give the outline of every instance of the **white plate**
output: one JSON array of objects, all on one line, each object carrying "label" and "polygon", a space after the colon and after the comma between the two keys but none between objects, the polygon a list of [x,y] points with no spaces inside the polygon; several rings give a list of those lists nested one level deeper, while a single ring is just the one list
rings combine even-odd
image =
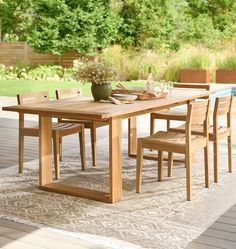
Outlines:
[{"label": "white plate", "polygon": [[123,101],[121,100],[126,101],[131,101],[136,99],[137,97],[137,95],[125,94],[113,94],[113,97],[117,99]]}]

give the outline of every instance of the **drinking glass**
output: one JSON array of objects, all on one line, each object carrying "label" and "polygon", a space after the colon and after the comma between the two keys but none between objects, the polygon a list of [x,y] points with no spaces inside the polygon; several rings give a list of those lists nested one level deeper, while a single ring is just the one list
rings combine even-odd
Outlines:
[{"label": "drinking glass", "polygon": [[167,84],[168,88],[170,97],[171,95],[172,97],[172,92],[174,85],[175,84],[171,81],[168,81],[168,86]]},{"label": "drinking glass", "polygon": [[163,93],[165,89],[166,85],[166,84],[165,80],[160,80],[160,86],[159,84],[160,90],[160,92]]}]

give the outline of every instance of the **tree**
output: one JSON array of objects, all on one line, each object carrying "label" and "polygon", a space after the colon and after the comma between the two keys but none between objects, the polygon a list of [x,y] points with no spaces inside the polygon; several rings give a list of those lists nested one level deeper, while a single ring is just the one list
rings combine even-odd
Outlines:
[{"label": "tree", "polygon": [[236,4],[235,0],[207,0],[209,1],[201,0],[187,0],[186,2],[188,7],[186,8],[186,12],[189,17],[191,23],[191,19],[195,24],[202,17],[209,20],[202,25],[202,29],[200,29],[200,33],[204,34],[204,30],[208,29],[209,32],[205,33],[205,37],[207,40],[207,36],[210,35],[208,38],[217,40],[221,40],[227,38],[233,38],[236,33]]},{"label": "tree", "polygon": [[116,12],[111,9],[109,0],[58,0],[55,5],[55,0],[43,0],[37,1],[35,0],[33,5],[34,15],[33,21],[31,25],[31,30],[28,35],[28,41],[35,50],[42,52],[51,52],[55,54],[60,54],[65,52],[74,50],[83,53],[93,53],[95,49],[98,49],[106,47],[116,40],[118,28],[121,22],[121,20]]},{"label": "tree", "polygon": [[21,40],[25,40],[26,29],[27,25],[26,25],[31,17],[30,0],[0,0],[0,30],[1,37],[0,35],[0,40],[4,39],[4,38],[6,34],[11,34],[15,35],[20,38],[18,39]]},{"label": "tree", "polygon": [[123,24],[120,28],[119,33],[119,41],[122,45],[126,46],[145,47],[151,48],[158,47],[174,47],[177,41],[177,30],[182,27],[181,23],[178,21],[182,19],[180,15],[184,0],[178,1],[178,3],[173,0],[124,0],[122,8],[120,14],[123,19]]}]

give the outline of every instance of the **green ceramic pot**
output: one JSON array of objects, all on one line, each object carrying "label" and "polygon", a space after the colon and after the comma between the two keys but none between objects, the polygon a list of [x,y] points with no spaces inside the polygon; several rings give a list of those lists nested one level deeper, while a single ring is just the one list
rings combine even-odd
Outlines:
[{"label": "green ceramic pot", "polygon": [[92,84],[91,89],[92,94],[95,101],[104,100],[108,99],[109,95],[110,97],[112,92],[112,87],[111,83],[108,83],[104,84]]}]

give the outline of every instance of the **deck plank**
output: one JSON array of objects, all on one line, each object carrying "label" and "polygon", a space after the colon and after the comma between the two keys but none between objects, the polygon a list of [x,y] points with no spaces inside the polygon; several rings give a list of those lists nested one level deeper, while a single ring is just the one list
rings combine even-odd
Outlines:
[{"label": "deck plank", "polygon": [[7,220],[0,219],[0,244],[1,248],[6,248],[1,246],[7,244],[14,244],[16,249],[18,249],[18,241],[19,243],[19,248],[25,246],[28,248],[32,248],[27,246],[32,246],[33,249],[40,248],[51,249],[55,248],[56,249],[65,249],[63,248],[72,249],[104,249],[107,247],[98,245],[95,243],[63,235],[64,234],[59,234],[55,232],[42,229],[22,224]]},{"label": "deck plank", "polygon": [[[108,247],[97,244],[97,243],[71,237],[55,232],[37,228],[8,220],[0,219],[0,248],[9,249],[65,249],[108,249]],[[10,119],[0,118],[0,142],[2,145],[0,152],[0,170],[8,167],[18,165],[18,121],[15,119]],[[25,140],[25,162],[37,159],[38,157],[38,139],[36,138],[27,137]],[[63,155],[67,156],[73,154],[69,150],[77,145],[79,146],[77,133],[73,136],[63,139]],[[33,125],[37,122],[28,122],[29,124]],[[104,133],[100,136],[104,137]],[[87,135],[88,138],[89,133]]]},{"label": "deck plank", "polygon": [[236,248],[236,204],[235,204],[227,211],[221,216],[219,217],[217,221],[213,224],[202,234],[192,242],[187,245],[186,249],[208,249],[219,248],[232,249]]}]

